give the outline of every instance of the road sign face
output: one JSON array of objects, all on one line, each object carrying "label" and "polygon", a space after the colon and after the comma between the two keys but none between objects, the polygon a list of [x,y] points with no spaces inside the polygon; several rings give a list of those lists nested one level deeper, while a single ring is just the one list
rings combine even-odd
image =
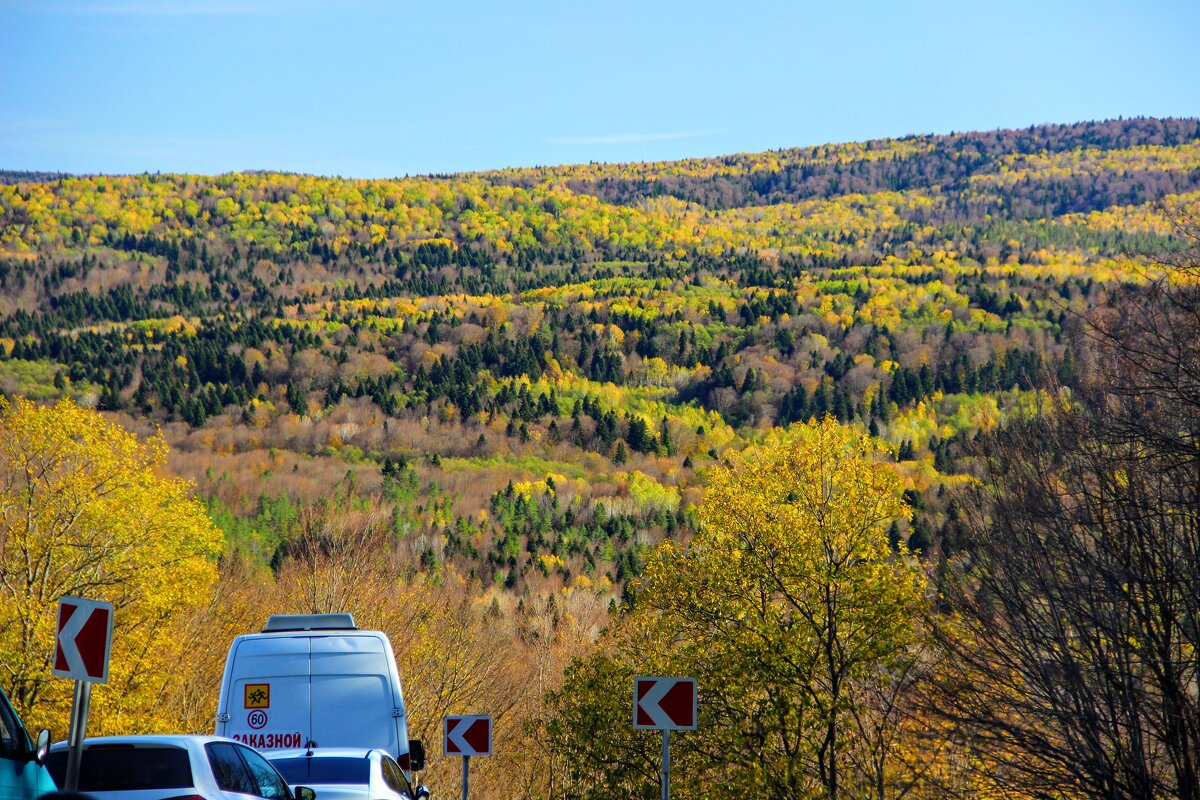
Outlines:
[{"label": "road sign face", "polygon": [[490,716],[482,715],[449,715],[444,718],[444,751],[445,755],[468,756],[491,756],[492,746],[492,720]]},{"label": "road sign face", "polygon": [[266,709],[270,707],[270,683],[248,683],[243,686],[244,704],[245,709]]},{"label": "road sign face", "polygon": [[93,682],[106,683],[108,678],[109,656],[111,649],[113,617],[112,603],[73,597],[61,597],[59,604],[53,675]]},{"label": "road sign face", "polygon": [[634,729],[691,730],[697,728],[697,695],[695,679],[682,677],[634,677]]}]

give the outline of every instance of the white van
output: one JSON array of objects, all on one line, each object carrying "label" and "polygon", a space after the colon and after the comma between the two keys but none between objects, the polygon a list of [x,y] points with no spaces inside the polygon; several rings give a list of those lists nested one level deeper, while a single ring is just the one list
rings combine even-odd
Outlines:
[{"label": "white van", "polygon": [[408,775],[424,767],[424,750],[420,742],[408,740],[405,708],[393,650],[384,632],[358,630],[350,614],[322,614],[314,615],[271,615],[263,632],[236,636],[227,656],[219,698],[215,732],[262,750],[327,747],[379,748],[392,755]]}]

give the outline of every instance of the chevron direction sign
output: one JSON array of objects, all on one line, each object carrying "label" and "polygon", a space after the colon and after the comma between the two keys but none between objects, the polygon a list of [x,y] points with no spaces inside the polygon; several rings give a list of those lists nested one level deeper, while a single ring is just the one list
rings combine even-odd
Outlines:
[{"label": "chevron direction sign", "polygon": [[445,755],[468,756],[490,756],[492,749],[492,720],[490,716],[482,715],[450,715],[444,717],[444,751]]},{"label": "chevron direction sign", "polygon": [[634,729],[693,730],[697,728],[697,695],[695,678],[682,677],[636,677],[634,683]]},{"label": "chevron direction sign", "polygon": [[74,597],[62,597],[59,602],[56,640],[52,675],[84,681],[103,683],[107,682],[113,623],[113,607],[111,603]]}]

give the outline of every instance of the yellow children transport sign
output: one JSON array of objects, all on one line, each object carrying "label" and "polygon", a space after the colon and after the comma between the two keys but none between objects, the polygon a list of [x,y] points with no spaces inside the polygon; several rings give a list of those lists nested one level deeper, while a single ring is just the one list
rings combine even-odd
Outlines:
[{"label": "yellow children transport sign", "polygon": [[244,685],[244,707],[247,709],[266,709],[270,707],[270,683],[248,683]]}]

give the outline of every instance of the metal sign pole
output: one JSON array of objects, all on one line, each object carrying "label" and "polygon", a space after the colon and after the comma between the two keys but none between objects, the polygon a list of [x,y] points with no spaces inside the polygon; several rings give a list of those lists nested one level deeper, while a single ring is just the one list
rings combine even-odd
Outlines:
[{"label": "metal sign pole", "polygon": [[469,790],[469,756],[463,756],[462,763],[462,800],[468,800]]},{"label": "metal sign pole", "polygon": [[662,729],[662,765],[661,788],[661,800],[669,800],[670,794],[670,729]]},{"label": "metal sign pole", "polygon": [[89,711],[91,686],[91,682],[76,679],[69,733],[69,749],[64,791],[77,793],[85,732]]}]

